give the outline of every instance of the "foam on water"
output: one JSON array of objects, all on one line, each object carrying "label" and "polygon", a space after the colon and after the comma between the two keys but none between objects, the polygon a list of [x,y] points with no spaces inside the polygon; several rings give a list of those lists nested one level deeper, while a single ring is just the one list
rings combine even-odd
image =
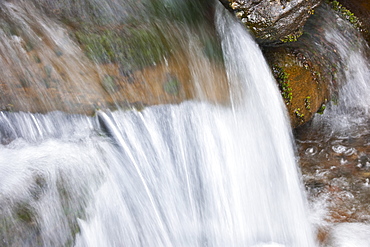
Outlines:
[{"label": "foam on water", "polygon": [[221,40],[232,104],[227,106],[191,101],[176,105],[166,105],[149,107],[141,111],[118,111],[111,113],[98,112],[97,117],[90,117],[52,113],[45,115],[18,113],[9,113],[0,115],[2,126],[1,139],[4,144],[0,149],[0,168],[2,179],[0,185],[1,208],[0,217],[5,226],[0,238],[5,246],[169,246],[262,246],[311,247],[316,245],[307,216],[306,202],[295,160],[291,130],[277,86],[258,46],[246,30],[220,7],[216,13],[218,32]]}]

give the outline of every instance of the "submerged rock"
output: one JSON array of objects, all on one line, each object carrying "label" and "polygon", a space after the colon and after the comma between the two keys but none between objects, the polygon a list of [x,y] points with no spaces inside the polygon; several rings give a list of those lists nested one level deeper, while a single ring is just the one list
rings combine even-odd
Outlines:
[{"label": "submerged rock", "polygon": [[271,43],[291,41],[295,41],[302,33],[302,28],[309,16],[314,13],[314,8],[320,4],[321,0],[277,0],[273,1],[269,0],[255,0],[251,1],[243,0],[220,0],[223,5],[235,14],[246,26],[250,28],[260,43]]}]

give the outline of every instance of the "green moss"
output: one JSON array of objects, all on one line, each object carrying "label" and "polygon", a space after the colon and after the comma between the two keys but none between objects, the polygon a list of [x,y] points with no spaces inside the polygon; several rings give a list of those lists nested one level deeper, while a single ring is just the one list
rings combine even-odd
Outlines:
[{"label": "green moss", "polygon": [[305,104],[305,108],[308,110],[312,109],[311,108],[311,98],[312,97],[308,96],[304,99]]},{"label": "green moss", "polygon": [[108,30],[103,32],[92,33],[87,31],[77,31],[75,35],[78,41],[82,46],[87,56],[91,59],[96,60],[99,62],[108,62],[115,59],[114,47],[122,41],[116,37],[115,37],[113,32]]},{"label": "green moss", "polygon": [[314,71],[313,74],[314,78],[318,79],[321,78],[321,73],[317,71]]},{"label": "green moss", "polygon": [[16,210],[16,214],[19,219],[25,222],[30,223],[34,220],[34,212],[32,212],[32,210],[29,205],[25,204],[18,204]]},{"label": "green moss", "polygon": [[34,54],[33,58],[36,63],[41,63],[41,60],[39,56],[35,55]]},{"label": "green moss", "polygon": [[326,105],[324,104],[323,103],[317,112],[318,114],[322,115],[323,114],[325,109],[326,109]]},{"label": "green moss", "polygon": [[10,103],[6,105],[4,106],[6,107],[2,107],[1,110],[4,111],[13,112],[14,105]]},{"label": "green moss", "polygon": [[327,0],[326,2],[331,6],[333,10],[334,10],[338,13],[345,19],[349,21],[355,28],[360,29],[361,29],[361,25],[362,25],[359,19],[349,10],[343,6],[337,1],[335,1]]},{"label": "green moss", "polygon": [[169,76],[168,79],[163,86],[163,90],[167,93],[169,94],[176,95],[179,93],[180,87],[180,83],[176,77],[174,76]]},{"label": "green moss", "polygon": [[113,76],[109,75],[105,75],[102,79],[101,83],[102,83],[103,88],[109,93],[113,93],[117,91],[118,89],[118,87],[116,83],[116,78]]},{"label": "green moss", "polygon": [[203,52],[207,57],[209,59],[218,62],[222,62],[223,60],[222,47],[221,49],[220,42],[219,42],[211,36],[207,36],[202,40],[203,48]]},{"label": "green moss", "polygon": [[304,122],[304,116],[306,116],[302,113],[300,108],[298,108],[294,110],[294,113],[297,118],[300,122]]},{"label": "green moss", "polygon": [[273,73],[278,83],[281,94],[283,97],[286,104],[287,105],[289,105],[291,103],[292,97],[292,89],[290,85],[289,76],[289,74],[282,68],[276,65],[275,64],[272,68]]},{"label": "green moss", "polygon": [[166,56],[169,50],[167,47],[165,38],[158,29],[137,28],[133,28],[125,31],[119,30],[104,30],[96,32],[91,32],[88,30],[77,31],[75,34],[77,41],[80,43],[86,54],[89,58],[100,63],[106,63],[115,62],[126,66],[141,67],[155,64]]},{"label": "green moss", "polygon": [[32,42],[28,41],[27,41],[24,46],[24,49],[28,52],[32,51],[33,49],[34,51],[35,46]]},{"label": "green moss", "polygon": [[300,36],[302,36],[303,32],[304,31],[300,30],[292,34],[288,35],[281,39],[282,42],[285,43],[289,42],[293,42],[297,41]]}]

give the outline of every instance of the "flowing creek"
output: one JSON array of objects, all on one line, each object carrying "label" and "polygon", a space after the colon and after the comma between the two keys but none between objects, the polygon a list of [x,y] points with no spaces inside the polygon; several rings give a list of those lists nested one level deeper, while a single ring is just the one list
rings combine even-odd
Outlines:
[{"label": "flowing creek", "polygon": [[[324,37],[335,45],[346,69],[343,78],[339,78],[343,85],[338,93],[338,105],[330,104],[323,116],[317,115],[313,121],[292,133],[284,103],[275,81],[259,47],[247,30],[218,4],[214,13],[215,39],[220,52],[222,66],[214,66],[202,52],[198,43],[209,36],[201,37],[185,25],[177,25],[176,42],[162,37],[176,26],[160,22],[155,28],[167,45],[175,45],[188,60],[185,64],[178,58],[176,66],[171,67],[172,59],[163,59],[163,69],[172,83],[168,88],[165,103],[137,109],[122,107],[122,100],[114,90],[133,92],[137,84],[142,88],[146,78],[158,79],[152,71],[159,61],[154,61],[142,76],[133,71],[138,62],[130,59],[129,69],[120,73],[134,80],[118,87],[110,77],[104,90],[98,86],[97,78],[105,78],[105,70],[114,71],[106,61],[101,65],[91,62],[72,39],[68,38],[62,25],[37,12],[31,13],[35,6],[30,5],[27,12],[20,1],[0,2],[7,17],[3,19],[21,26],[21,32],[0,30],[0,64],[4,71],[0,84],[10,98],[17,96],[18,105],[9,105],[34,111],[36,102],[43,107],[42,113],[0,111],[0,245],[8,247],[25,246],[68,246],[85,247],[138,246],[193,246],[303,247],[328,246],[368,246],[369,218],[370,167],[368,121],[368,62],[364,55],[369,47],[360,43],[351,47],[345,34],[328,27]],[[111,21],[124,22],[129,19],[131,10],[120,5],[120,1],[101,1],[94,10]],[[187,71],[186,79],[192,89],[180,87],[172,75],[174,70]],[[23,37],[38,41],[40,47],[27,51]],[[94,116],[68,111],[76,108],[97,109]],[[29,78],[20,80],[20,86],[12,89],[7,83],[17,77]],[[108,105],[118,108],[111,111],[96,102],[102,101],[111,96]],[[160,95],[143,95],[151,103],[156,104]],[[76,11],[82,16],[86,14],[82,5]],[[127,1],[127,6],[134,8],[135,1]],[[44,67],[38,60],[50,63],[50,67]],[[26,97],[30,93],[36,95],[37,100]],[[42,1],[58,9],[58,4]],[[163,1],[175,5],[182,1]],[[174,92],[182,97],[180,101],[173,96]],[[81,1],[88,5],[97,1]],[[85,89],[89,96],[84,98]],[[139,6],[147,1],[139,1]],[[48,112],[54,108],[61,110]]]}]

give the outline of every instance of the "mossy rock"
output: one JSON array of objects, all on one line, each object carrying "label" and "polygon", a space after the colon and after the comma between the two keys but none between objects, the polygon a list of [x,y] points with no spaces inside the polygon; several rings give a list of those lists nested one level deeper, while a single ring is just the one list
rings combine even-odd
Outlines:
[{"label": "mossy rock", "polygon": [[328,2],[330,2],[333,8],[338,11],[343,12],[343,17],[345,18],[355,25],[356,28],[359,28],[367,41],[370,45],[370,1],[366,0],[346,0],[332,1],[332,0]]},{"label": "mossy rock", "polygon": [[102,86],[108,93],[112,93],[116,92],[119,88],[118,83],[117,85],[117,80],[114,76],[110,75],[104,75],[101,82]]},{"label": "mossy rock", "polygon": [[130,69],[138,69],[155,64],[160,61],[165,56],[169,54],[169,50],[167,47],[167,41],[158,29],[152,29],[139,27],[137,28],[129,28],[125,29],[113,28],[100,30],[96,31],[89,29],[80,30],[75,32],[75,37],[89,58],[100,63],[118,63],[122,64]]},{"label": "mossy rock", "polygon": [[229,0],[220,0],[221,3],[239,19],[246,26],[250,29],[257,39],[258,43],[266,45],[296,41],[302,33],[302,30],[308,18],[314,13],[314,9],[321,3],[321,0],[281,0],[277,1],[265,0],[251,1]]},{"label": "mossy rock", "polygon": [[311,62],[309,58],[303,56],[303,54],[294,52],[286,48],[279,48],[276,49],[265,51],[265,54],[273,72],[286,105],[291,121],[291,123],[294,128],[304,124],[311,119],[316,112],[321,108],[322,104],[326,102],[329,95],[329,85],[321,75],[322,71],[320,67]]},{"label": "mossy rock", "polygon": [[173,75],[169,75],[168,77],[167,75],[167,80],[164,84],[163,86],[163,90],[167,93],[173,95],[177,95],[179,92],[181,84],[177,78],[177,77]]},{"label": "mossy rock", "polygon": [[[312,119],[315,113],[322,114],[328,101],[332,101],[337,98],[341,83],[346,68],[343,63],[342,58],[336,47],[330,39],[326,39],[325,33],[328,28],[338,29],[341,24],[336,23],[338,16],[327,4],[323,4],[315,10],[315,14],[310,17],[305,26],[303,35],[299,38],[297,42],[286,43],[274,46],[263,46],[263,51],[278,83],[287,107],[293,127],[297,127]],[[345,31],[350,34],[349,37],[358,33],[356,29],[351,27]]]}]

